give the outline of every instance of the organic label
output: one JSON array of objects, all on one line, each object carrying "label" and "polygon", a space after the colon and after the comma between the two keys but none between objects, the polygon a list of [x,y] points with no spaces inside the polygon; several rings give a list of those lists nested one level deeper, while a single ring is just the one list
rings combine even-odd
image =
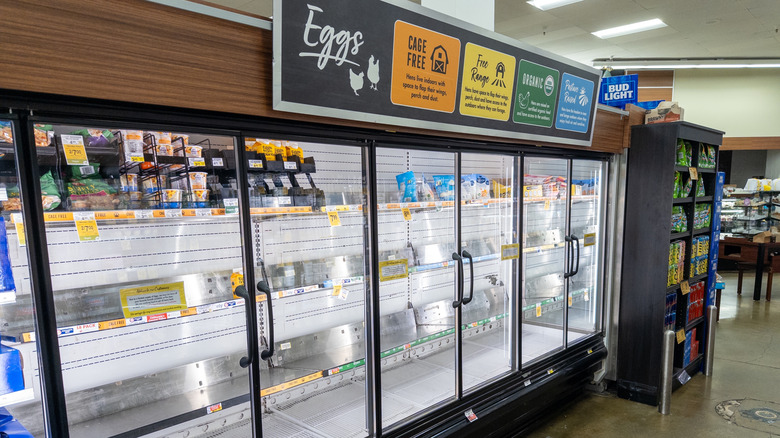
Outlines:
[{"label": "organic label", "polygon": [[183,282],[172,283],[143,287],[123,289],[119,290],[123,313],[126,318],[131,318],[140,316],[161,314],[169,312],[186,310],[187,308]]},{"label": "organic label", "polygon": [[66,159],[67,165],[72,165],[85,166],[89,164],[84,145],[83,137],[79,135],[61,135],[62,144]]},{"label": "organic label", "polygon": [[94,212],[74,212],[73,215],[78,236],[80,241],[93,241],[99,239],[99,232],[95,218]]},{"label": "organic label", "polygon": [[341,223],[338,211],[331,211],[327,213],[328,219],[331,227],[334,227],[341,226]]},{"label": "organic label", "polygon": [[411,219],[411,213],[409,208],[403,208],[402,211],[403,216],[406,221],[412,220]]},{"label": "organic label", "polygon": [[560,74],[557,70],[524,60],[520,60],[517,76],[517,86],[514,101],[513,122],[550,128],[553,123]]}]

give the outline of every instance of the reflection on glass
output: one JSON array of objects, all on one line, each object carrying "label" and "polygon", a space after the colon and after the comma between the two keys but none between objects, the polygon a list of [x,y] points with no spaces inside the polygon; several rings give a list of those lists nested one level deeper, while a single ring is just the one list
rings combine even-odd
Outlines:
[{"label": "reflection on glass", "polygon": [[30,276],[18,176],[14,160],[15,151],[14,122],[0,119],[0,228],[0,364],[0,418],[5,419],[7,415],[13,416],[14,420],[0,425],[0,431],[9,433],[16,428],[29,431],[35,436],[43,436],[43,418],[34,317],[34,310],[31,292]]},{"label": "reflection on glass", "polygon": [[[476,186],[472,193],[467,193],[464,199],[468,202],[461,208],[461,233],[462,245],[474,258],[474,284],[473,299],[462,307],[463,337],[463,388],[468,389],[489,381],[511,370],[512,356],[511,310],[516,283],[517,257],[519,252],[517,236],[516,229],[517,188],[514,182],[514,157],[489,154],[462,154],[462,175],[468,187]],[[469,295],[472,269],[465,263],[465,296]]]},{"label": "reflection on glass", "polygon": [[601,256],[604,238],[603,233],[602,211],[603,207],[602,174],[604,163],[599,161],[574,160],[572,168],[572,186],[571,233],[579,239],[579,270],[570,279],[570,293],[572,304],[568,309],[569,329],[568,343],[571,343],[599,329],[599,314],[602,271]]},{"label": "reflection on glass", "polygon": [[378,219],[380,278],[382,418],[385,426],[401,421],[407,417],[455,395],[455,334],[453,301],[455,297],[456,265],[451,258],[455,249],[454,204],[454,154],[437,152],[393,149],[377,149],[379,215]]},{"label": "reflection on glass", "polygon": [[526,363],[563,347],[564,338],[563,333],[564,316],[566,240],[567,160],[526,157],[524,170],[523,227],[523,247],[522,252],[523,264],[522,339],[522,362]]}]

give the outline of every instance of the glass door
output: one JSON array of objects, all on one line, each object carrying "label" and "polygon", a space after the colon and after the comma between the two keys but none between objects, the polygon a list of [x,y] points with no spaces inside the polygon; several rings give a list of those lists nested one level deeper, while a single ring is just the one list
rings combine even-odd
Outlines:
[{"label": "glass door", "polygon": [[237,139],[230,135],[182,130],[151,130],[127,124],[100,124],[60,123],[35,120],[34,127],[38,168],[37,182],[44,210],[42,228],[30,231],[45,235],[52,295],[55,303],[63,381],[71,437],[139,436],[156,431],[214,433],[223,428],[242,428],[251,437],[252,411],[248,405],[249,383],[247,371],[239,362],[248,353],[244,300],[234,295],[234,286],[244,265],[242,235],[237,205],[235,149]]},{"label": "glass door", "polygon": [[570,233],[572,238],[571,247],[574,251],[575,266],[569,279],[568,316],[568,344],[573,343],[587,335],[601,330],[601,293],[603,281],[603,251],[605,239],[604,221],[606,205],[604,197],[606,186],[604,179],[607,163],[602,161],[572,160],[572,171]]},{"label": "glass door", "polygon": [[365,303],[367,296],[364,268],[366,212],[364,196],[363,147],[253,136],[244,138],[244,147],[247,155],[255,272],[259,287],[258,328],[262,362],[260,379],[262,404],[265,408],[262,420],[263,437],[362,437],[367,435],[365,343]]},{"label": "glass door", "polygon": [[459,191],[457,157],[455,153],[421,150],[377,148],[377,176],[379,278],[381,357],[381,402],[383,427],[390,426],[446,400],[453,400],[457,395],[457,335],[455,330],[461,301],[457,285],[464,275],[456,229],[458,209],[456,203]]},{"label": "glass door", "polygon": [[473,388],[511,371],[513,366],[513,354],[516,337],[512,327],[514,303],[516,298],[518,260],[520,252],[517,229],[518,195],[516,167],[516,157],[494,154],[462,153],[461,158],[461,205],[460,232],[465,274],[465,287],[462,311],[462,364],[464,389]]},{"label": "glass door", "polygon": [[20,192],[19,175],[15,160],[16,148],[21,146],[18,139],[18,121],[0,117],[0,328],[0,359],[2,363],[0,370],[0,432],[12,436],[25,430],[34,436],[44,436],[44,421],[42,405],[34,299],[32,293],[31,278]]},{"label": "glass door", "polygon": [[568,218],[569,192],[569,160],[528,156],[524,160],[523,190],[522,301],[521,351],[523,364],[533,361],[563,348],[565,344],[566,316],[567,309],[565,305],[567,272],[570,265]]}]

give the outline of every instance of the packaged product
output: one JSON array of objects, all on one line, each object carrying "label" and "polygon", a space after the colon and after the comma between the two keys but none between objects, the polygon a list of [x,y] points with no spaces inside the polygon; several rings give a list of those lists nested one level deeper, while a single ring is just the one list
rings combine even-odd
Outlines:
[{"label": "packaged product", "polygon": [[34,135],[36,147],[46,147],[50,145],[54,137],[53,126],[48,124],[34,124]]},{"label": "packaged product", "polygon": [[689,177],[687,181],[685,184],[682,188],[681,194],[680,198],[685,198],[690,196],[693,186],[693,182]]},{"label": "packaged product", "polygon": [[185,134],[173,133],[171,135],[171,140],[173,151],[174,156],[179,156],[181,157],[186,156],[186,149],[189,145],[189,135]]},{"label": "packaged product", "polygon": [[285,147],[283,146],[281,141],[274,140],[270,142],[274,147],[274,153],[279,156],[281,156],[282,160],[286,159],[287,157],[287,151]]},{"label": "packaged product", "polygon": [[202,157],[202,149],[204,149],[200,146],[191,146],[187,145],[189,146],[185,146],[185,156],[188,157],[198,157],[196,158]]},{"label": "packaged product", "polygon": [[171,142],[171,136],[170,132],[151,132],[151,134],[155,140],[155,144],[157,155],[162,156],[174,156],[173,146]]},{"label": "packaged product", "polygon": [[524,198],[535,197],[542,197],[543,195],[543,190],[541,185],[526,185],[528,186],[524,186],[523,194]]},{"label": "packaged product", "polygon": [[476,189],[473,179],[472,181],[473,175],[461,175],[461,201],[470,201],[476,199]]},{"label": "packaged product", "polygon": [[491,183],[492,194],[494,198],[504,198],[512,196],[512,192],[511,188],[512,182],[509,180],[497,180],[493,179]]},{"label": "packaged product", "polygon": [[682,177],[680,173],[681,172],[675,172],[674,178],[674,182],[673,197],[676,198],[681,198],[682,196]]},{"label": "packaged product", "polygon": [[160,175],[158,176],[153,176],[147,177],[142,180],[142,186],[143,190],[147,193],[154,193],[161,189],[165,189],[167,186],[168,179],[166,175]]},{"label": "packaged product", "polygon": [[678,138],[676,149],[676,164],[683,166],[690,166],[689,149],[689,147],[684,140]]},{"label": "packaged product", "polygon": [[261,151],[265,156],[267,161],[276,161],[276,148],[274,144],[272,144],[271,140],[262,140],[261,147]]},{"label": "packaged product", "polygon": [[698,150],[698,167],[703,168],[713,168],[716,166],[715,147],[705,144],[699,143]]},{"label": "packaged product", "polygon": [[192,189],[192,199],[195,208],[204,208],[208,207],[208,205],[210,190],[198,189]]},{"label": "packaged product", "polygon": [[40,179],[42,198],[42,203],[44,210],[49,211],[58,207],[61,202],[60,194],[50,170],[44,174]]},{"label": "packaged product", "polygon": [[76,210],[95,210],[114,209],[119,203],[116,190],[99,176],[99,164],[91,164],[86,166],[70,166],[70,178],[67,184],[68,197],[71,209]]},{"label": "packaged product", "polygon": [[15,291],[15,286],[9,253],[9,249],[7,236],[6,225],[4,218],[0,217],[0,292]]},{"label": "packaged product", "polygon": [[82,129],[68,133],[71,135],[81,135],[84,139],[85,147],[107,147],[114,138],[113,134],[109,130],[89,129]]},{"label": "packaged product", "polygon": [[407,171],[407,172],[397,175],[396,180],[398,185],[399,195],[399,202],[418,202],[417,195],[416,180],[413,171]]},{"label": "packaged product", "polygon": [[144,151],[143,131],[137,130],[120,130],[123,143],[123,148],[125,156],[125,161],[130,162],[134,158],[142,160]]},{"label": "packaged product", "polygon": [[189,172],[190,188],[194,190],[197,189],[207,189],[207,178],[208,174],[205,172]]},{"label": "packaged product", "polygon": [[490,196],[490,180],[482,175],[478,174],[472,174],[468,175],[461,176],[461,199],[467,201],[488,199]]},{"label": "packaged product", "polygon": [[10,143],[14,143],[12,126],[10,121],[0,121],[0,142]]},{"label": "packaged product", "polygon": [[453,201],[455,196],[454,175],[434,175],[433,177],[435,190],[439,200],[444,201]]},{"label": "packaged product", "polygon": [[138,174],[125,174],[120,176],[120,180],[121,190],[124,192],[138,192]]},{"label": "packaged product", "polygon": [[418,189],[418,200],[422,202],[431,202],[435,200],[435,191],[428,182],[428,181],[423,173]]},{"label": "packaged product", "polygon": [[706,196],[703,178],[699,178],[696,183],[696,197],[699,197]]},{"label": "packaged product", "polygon": [[178,189],[164,189],[162,192],[162,196],[163,208],[181,208],[182,190]]}]

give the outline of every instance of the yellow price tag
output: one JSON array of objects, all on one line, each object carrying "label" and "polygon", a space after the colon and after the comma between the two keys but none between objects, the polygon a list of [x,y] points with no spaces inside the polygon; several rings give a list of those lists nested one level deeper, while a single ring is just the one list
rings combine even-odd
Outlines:
[{"label": "yellow price tag", "polygon": [[131,162],[143,162],[145,161],[143,156],[135,156],[131,157]]},{"label": "yellow price tag", "polygon": [[680,330],[676,332],[676,336],[677,342],[678,344],[683,342],[686,340],[686,336],[684,330],[680,329],[682,330]]},{"label": "yellow price tag", "polygon": [[693,167],[689,167],[690,179],[694,181],[698,180],[698,172],[697,168]]},{"label": "yellow price tag", "polygon": [[341,226],[341,223],[338,211],[331,211],[327,213],[328,215],[329,222],[331,227]]},{"label": "yellow price tag", "polygon": [[403,208],[402,211],[403,216],[406,221],[412,220],[411,219],[411,213],[409,208]]},{"label": "yellow price tag", "polygon": [[83,137],[79,135],[62,135],[61,138],[67,164],[70,165],[87,165],[89,164],[84,144]]},{"label": "yellow price tag", "polygon": [[74,213],[74,220],[78,236],[80,241],[93,241],[99,239],[99,232],[94,213],[90,212],[91,213]]},{"label": "yellow price tag", "polygon": [[20,213],[14,213],[10,216],[13,222],[17,233],[17,238],[19,246],[26,246],[26,242],[25,229],[23,221],[22,214]]},{"label": "yellow price tag", "polygon": [[574,297],[570,296],[568,298],[568,307],[572,307],[573,303],[573,298]]},{"label": "yellow price tag", "polygon": [[343,286],[342,284],[334,284],[333,289],[332,296],[338,296],[341,294]]},{"label": "yellow price tag", "polygon": [[690,284],[687,282],[689,281],[684,281],[680,283],[681,290],[683,295],[687,295],[690,291]]},{"label": "yellow price tag", "polygon": [[235,298],[239,298],[235,293],[237,287],[245,285],[244,284],[244,277],[242,273],[237,271],[238,272],[233,272],[230,277],[231,283],[231,288],[233,293],[233,297]]},{"label": "yellow price tag", "polygon": [[550,200],[545,200],[544,208],[545,210],[549,210],[551,205]]},{"label": "yellow price tag", "polygon": [[540,301],[539,303],[536,303],[536,309],[535,307],[536,317],[540,317],[542,314],[542,309]]}]

